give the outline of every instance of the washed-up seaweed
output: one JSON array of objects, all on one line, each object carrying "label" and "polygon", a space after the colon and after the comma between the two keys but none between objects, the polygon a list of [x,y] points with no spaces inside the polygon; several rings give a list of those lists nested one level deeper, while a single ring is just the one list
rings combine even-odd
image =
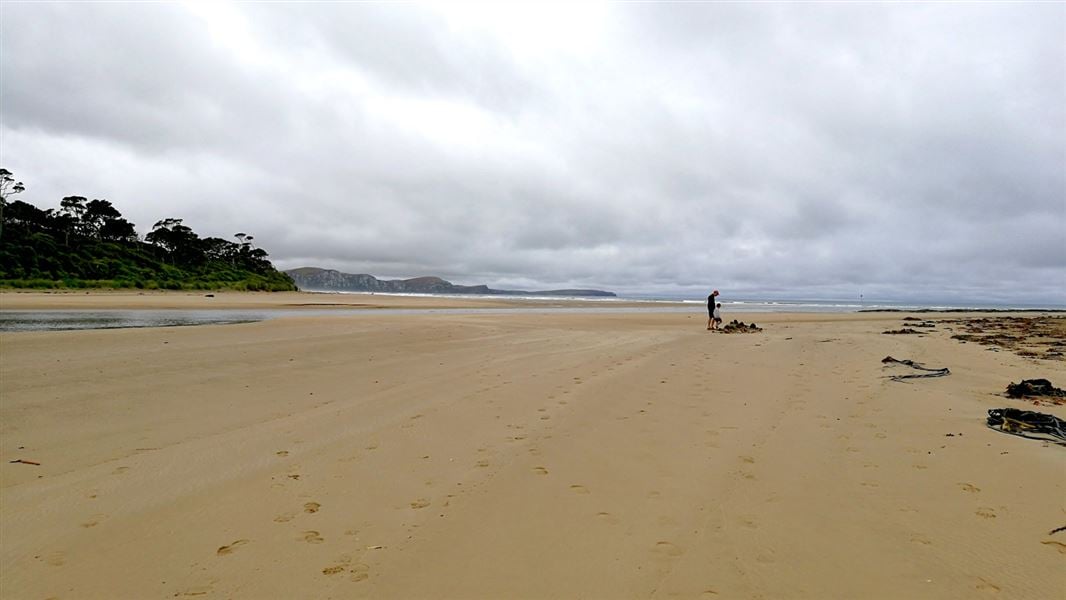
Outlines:
[{"label": "washed-up seaweed", "polygon": [[755,323],[747,324],[734,320],[725,325],[721,330],[724,333],[750,333],[762,331],[762,328],[757,327]]},{"label": "washed-up seaweed", "polygon": [[987,426],[995,430],[1030,439],[1053,442],[1058,445],[1066,446],[1066,422],[1052,415],[1042,413],[1011,408],[988,409]]},{"label": "washed-up seaweed", "polygon": [[894,381],[899,381],[908,379],[940,377],[950,374],[948,367],[940,368],[928,368],[914,361],[907,359],[900,360],[890,356],[886,356],[881,362],[884,364],[900,364],[925,372],[919,374],[897,375],[889,376]]},{"label": "washed-up seaweed", "polygon": [[1066,360],[1066,317],[1049,315],[1037,317],[1015,317],[1005,316],[993,318],[972,318],[940,321],[949,326],[949,330],[955,331],[954,326],[963,329],[950,337],[964,343],[975,343],[997,349],[1009,350],[1023,357],[1044,360]]},{"label": "washed-up seaweed", "polygon": [[922,332],[909,328],[903,328],[896,330],[888,330],[881,333],[886,334],[895,335],[916,334],[921,334]]},{"label": "washed-up seaweed", "polygon": [[1019,384],[1012,383],[1008,384],[1006,391],[1007,396],[1011,398],[1026,398],[1039,397],[1062,398],[1066,399],[1066,390],[1055,387],[1048,379],[1031,379],[1029,380],[1022,380]]}]

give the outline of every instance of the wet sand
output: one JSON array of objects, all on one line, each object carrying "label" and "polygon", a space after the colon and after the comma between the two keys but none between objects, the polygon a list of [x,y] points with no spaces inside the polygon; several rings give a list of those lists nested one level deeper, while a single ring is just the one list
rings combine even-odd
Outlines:
[{"label": "wet sand", "polygon": [[587,306],[635,307],[648,304],[638,302],[592,299],[535,299],[501,296],[497,298],[476,297],[410,296],[379,294],[352,294],[301,292],[261,292],[257,293],[220,291],[212,292],[190,291],[93,291],[59,290],[46,292],[34,291],[0,291],[0,310],[96,310],[105,309],[128,310],[270,309],[316,309],[451,308],[564,307]]},{"label": "wet sand", "polygon": [[[1039,376],[1066,384],[1066,364],[959,342],[943,323],[925,335],[886,335],[906,314],[743,315],[765,329],[759,333],[728,335],[706,332],[701,309],[691,314],[585,314],[309,316],[225,326],[0,334],[0,584],[3,598],[853,598],[1050,598],[1066,585],[1066,532],[1048,533],[1066,523],[1066,448],[998,433],[983,426],[987,408],[1033,406],[1001,396],[1008,382]],[[906,367],[881,365],[886,354],[952,370],[948,377],[895,382],[886,378]],[[307,295],[248,295],[225,302],[304,302]],[[1063,405],[1036,409],[1066,417]],[[11,310],[15,295],[3,294],[0,305]],[[143,296],[114,301],[142,307]],[[88,296],[108,306],[107,295]]]}]

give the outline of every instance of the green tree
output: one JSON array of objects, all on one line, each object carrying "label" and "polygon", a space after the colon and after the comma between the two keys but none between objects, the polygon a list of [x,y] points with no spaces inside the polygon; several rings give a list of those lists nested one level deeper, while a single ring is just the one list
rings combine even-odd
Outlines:
[{"label": "green tree", "polygon": [[9,196],[23,192],[25,189],[23,182],[16,182],[11,172],[4,168],[0,168],[0,236],[2,236],[2,228],[4,220],[4,207],[7,205]]},{"label": "green tree", "polygon": [[137,241],[137,235],[133,224],[123,218],[111,218],[103,221],[98,233],[100,240],[132,243]]},{"label": "green tree", "polygon": [[146,241],[164,250],[170,259],[172,264],[185,263],[193,264],[203,262],[203,251],[200,243],[200,239],[192,229],[182,224],[182,219],[169,218],[156,222],[152,231],[145,236]]},{"label": "green tree", "polygon": [[87,198],[79,196],[68,196],[61,200],[60,218],[58,222],[63,228],[64,236],[64,245],[69,246],[71,234],[83,234],[85,229],[83,217],[86,212],[86,206]]},{"label": "green tree", "polygon": [[40,209],[35,206],[19,200],[16,200],[7,205],[5,219],[10,225],[25,228],[43,229],[47,227],[50,216],[48,212]]},{"label": "green tree", "polygon": [[81,216],[84,231],[87,235],[99,238],[101,230],[105,223],[109,220],[113,220],[121,218],[121,213],[107,200],[94,199],[85,204],[85,209]]}]

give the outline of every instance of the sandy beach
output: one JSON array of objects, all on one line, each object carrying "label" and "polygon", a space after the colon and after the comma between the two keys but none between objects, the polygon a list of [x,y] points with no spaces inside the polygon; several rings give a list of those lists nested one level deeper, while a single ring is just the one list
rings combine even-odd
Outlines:
[{"label": "sandy beach", "polygon": [[[757,322],[763,332],[731,335],[707,332],[702,306],[690,314],[313,314],[238,325],[0,334],[0,596],[6,599],[157,598],[1058,598],[1066,587],[1066,532],[1049,533],[1066,524],[1066,448],[988,430],[985,412],[998,406],[1037,410],[1066,418],[1066,405],[1040,406],[1002,396],[1008,383],[1040,376],[1066,387],[1066,364],[952,339],[962,315],[920,315],[937,325],[918,335],[883,335],[904,324],[902,313],[724,315]],[[375,306],[514,306],[514,301],[294,294],[115,293],[0,293],[2,309],[284,307],[347,303]],[[949,377],[891,381],[908,368],[881,364],[887,355],[951,370]]]}]

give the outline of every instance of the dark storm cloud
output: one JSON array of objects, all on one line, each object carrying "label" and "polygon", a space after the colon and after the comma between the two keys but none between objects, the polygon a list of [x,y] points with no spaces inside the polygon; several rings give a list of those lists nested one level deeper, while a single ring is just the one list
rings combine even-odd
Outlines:
[{"label": "dark storm cloud", "polygon": [[573,286],[699,294],[709,285],[751,294],[1066,302],[1066,166],[1066,7],[1060,4],[625,4],[553,6],[469,4],[5,4],[2,8],[2,160],[28,187],[25,199],[53,207],[64,194],[107,197],[145,230],[157,219],[177,215],[206,236],[251,231],[280,267],[315,265],[395,277],[436,274],[464,283],[538,287]]}]

